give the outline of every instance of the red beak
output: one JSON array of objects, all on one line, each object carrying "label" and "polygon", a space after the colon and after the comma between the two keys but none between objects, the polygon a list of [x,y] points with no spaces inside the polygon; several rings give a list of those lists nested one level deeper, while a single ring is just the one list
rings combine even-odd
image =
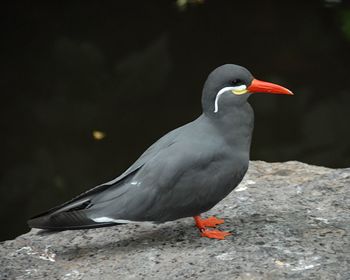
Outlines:
[{"label": "red beak", "polygon": [[293,93],[289,90],[288,89],[276,84],[271,83],[262,81],[255,79],[254,78],[250,86],[247,88],[249,92],[253,93],[257,93],[257,92],[261,93],[280,94],[293,95]]}]

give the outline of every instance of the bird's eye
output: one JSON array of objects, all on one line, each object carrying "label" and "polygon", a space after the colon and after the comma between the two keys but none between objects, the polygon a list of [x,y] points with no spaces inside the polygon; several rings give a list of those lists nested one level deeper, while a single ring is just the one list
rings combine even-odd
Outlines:
[{"label": "bird's eye", "polygon": [[235,86],[237,86],[243,83],[242,82],[240,79],[235,79],[231,81],[231,84]]}]

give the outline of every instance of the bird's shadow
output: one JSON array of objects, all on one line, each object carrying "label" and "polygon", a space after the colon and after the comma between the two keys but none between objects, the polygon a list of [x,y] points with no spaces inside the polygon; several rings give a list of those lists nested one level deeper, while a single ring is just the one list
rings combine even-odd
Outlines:
[{"label": "bird's shadow", "polygon": [[[187,249],[192,250],[197,247],[206,246],[216,246],[217,242],[234,242],[235,235],[227,237],[225,241],[205,238],[201,238],[199,232],[195,227],[193,222],[176,221],[150,227],[145,227],[136,225],[121,225],[126,228],[119,231],[120,226],[115,226],[106,232],[98,239],[99,234],[94,238],[86,238],[91,240],[82,242],[82,244],[67,245],[55,250],[57,258],[66,259],[74,259],[87,257],[91,257],[102,252],[105,255],[115,254],[121,251],[129,251],[127,252],[148,250],[150,248],[165,248],[169,247],[176,248],[181,248],[182,251]],[[81,230],[76,232],[85,240],[84,236],[92,236],[95,234],[91,231],[102,229],[92,229],[90,230]],[[226,225],[219,226],[220,230],[229,230],[229,228],[234,222],[230,218],[226,218]],[[58,233],[57,231],[40,230],[37,234],[42,236],[46,236]],[[110,236],[105,236],[110,232]]]}]

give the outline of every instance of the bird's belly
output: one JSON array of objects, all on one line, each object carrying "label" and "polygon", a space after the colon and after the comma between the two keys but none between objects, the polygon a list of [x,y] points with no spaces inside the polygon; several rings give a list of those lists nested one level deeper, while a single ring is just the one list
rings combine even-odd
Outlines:
[{"label": "bird's belly", "polygon": [[243,169],[233,171],[229,174],[227,174],[217,177],[212,180],[208,180],[207,184],[205,187],[206,191],[201,192],[200,196],[200,200],[199,207],[201,208],[201,212],[207,211],[213,207],[228,195],[233,189],[237,187],[242,180],[246,172],[247,168],[241,168]]},{"label": "bird's belly", "polygon": [[240,164],[239,168],[219,168],[215,168],[211,167],[210,170],[205,169],[198,172],[197,170],[195,177],[191,176],[182,178],[169,196],[165,196],[163,201],[161,204],[166,206],[157,220],[162,221],[173,220],[185,217],[195,216],[207,211],[213,207],[230,193],[242,180],[248,168],[248,164]]}]

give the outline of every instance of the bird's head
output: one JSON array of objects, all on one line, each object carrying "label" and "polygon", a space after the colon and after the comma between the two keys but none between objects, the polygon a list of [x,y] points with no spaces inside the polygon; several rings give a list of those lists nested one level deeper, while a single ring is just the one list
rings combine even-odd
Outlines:
[{"label": "bird's head", "polygon": [[244,67],[232,64],[227,64],[217,68],[211,72],[206,81],[203,89],[202,104],[204,112],[208,112],[216,114],[220,111],[232,110],[231,106],[240,106],[247,102],[248,97],[253,93],[262,93],[279,94],[294,95],[291,91],[279,85],[255,79],[251,73]]}]

